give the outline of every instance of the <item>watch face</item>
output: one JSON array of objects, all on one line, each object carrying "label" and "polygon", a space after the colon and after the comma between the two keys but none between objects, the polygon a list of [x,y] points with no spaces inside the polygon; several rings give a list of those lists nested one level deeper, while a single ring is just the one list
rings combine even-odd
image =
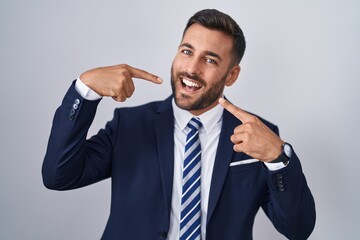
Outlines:
[{"label": "watch face", "polygon": [[289,158],[291,158],[292,152],[291,146],[287,143],[284,144],[284,149],[283,147],[285,155]]}]

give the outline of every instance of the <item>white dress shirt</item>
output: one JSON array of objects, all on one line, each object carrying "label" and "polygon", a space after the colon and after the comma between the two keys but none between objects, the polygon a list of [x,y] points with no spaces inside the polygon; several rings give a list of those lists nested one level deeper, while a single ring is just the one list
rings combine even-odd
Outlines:
[{"label": "white dress shirt", "polygon": [[[211,180],[215,158],[218,143],[221,130],[223,109],[219,104],[217,106],[197,117],[199,118],[203,126],[199,130],[199,135],[201,146],[201,210],[201,239],[205,239],[206,231],[207,208],[208,204]],[[182,189],[182,170],[186,138],[188,132],[186,132],[186,126],[193,116],[191,113],[178,107],[173,100],[172,104],[173,108],[175,121],[174,132],[174,173],[172,197],[171,203],[170,227],[168,235],[170,239],[179,239],[181,203]]]},{"label": "white dress shirt", "polygon": [[[201,230],[201,239],[206,239],[206,224],[208,204],[211,180],[215,159],[222,123],[222,117],[224,109],[218,104],[217,106],[198,116],[203,125],[199,130],[199,136],[202,150],[201,157]],[[174,113],[174,172],[172,197],[171,204],[170,227],[168,234],[168,239],[179,239],[180,225],[181,198],[182,194],[182,164],[184,157],[184,153],[186,137],[187,136],[186,127],[191,118],[194,117],[191,113],[178,107],[173,100],[172,105]],[[75,84],[75,88],[84,99],[91,100],[97,100],[102,97],[88,87],[78,78]],[[284,163],[264,163],[270,171],[273,171],[285,167]]]}]

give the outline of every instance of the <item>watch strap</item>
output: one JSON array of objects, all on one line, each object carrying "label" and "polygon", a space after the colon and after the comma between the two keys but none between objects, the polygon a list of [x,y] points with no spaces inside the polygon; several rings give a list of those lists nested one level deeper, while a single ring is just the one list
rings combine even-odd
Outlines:
[{"label": "watch strap", "polygon": [[289,159],[285,154],[283,151],[276,159],[270,162],[271,163],[279,163],[281,162],[285,164],[286,166],[287,164],[289,160]]},{"label": "watch strap", "polygon": [[[279,163],[281,162],[287,165],[289,160],[292,153],[292,148],[290,144],[286,142],[284,142],[282,146],[282,153],[274,160],[269,163]],[[288,149],[285,149],[286,148]]]}]

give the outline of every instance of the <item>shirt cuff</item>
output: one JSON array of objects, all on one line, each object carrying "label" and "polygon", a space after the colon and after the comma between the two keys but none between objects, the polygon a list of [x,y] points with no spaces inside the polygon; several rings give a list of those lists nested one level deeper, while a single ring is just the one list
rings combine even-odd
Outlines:
[{"label": "shirt cuff", "polygon": [[75,83],[75,88],[76,90],[84,99],[92,101],[98,100],[102,98],[102,97],[86,85],[82,82],[80,78],[78,77]]},{"label": "shirt cuff", "polygon": [[270,163],[264,162],[264,163],[269,171],[275,171],[283,168],[287,166],[287,164],[286,166],[283,162],[275,163]]}]

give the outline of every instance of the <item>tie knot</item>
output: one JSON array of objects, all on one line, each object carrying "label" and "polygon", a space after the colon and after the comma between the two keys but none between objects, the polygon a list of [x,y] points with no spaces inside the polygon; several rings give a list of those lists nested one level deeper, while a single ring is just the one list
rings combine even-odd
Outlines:
[{"label": "tie knot", "polygon": [[198,131],[202,125],[201,121],[197,118],[193,117],[189,122],[187,126],[187,127],[191,129],[191,130]]}]

